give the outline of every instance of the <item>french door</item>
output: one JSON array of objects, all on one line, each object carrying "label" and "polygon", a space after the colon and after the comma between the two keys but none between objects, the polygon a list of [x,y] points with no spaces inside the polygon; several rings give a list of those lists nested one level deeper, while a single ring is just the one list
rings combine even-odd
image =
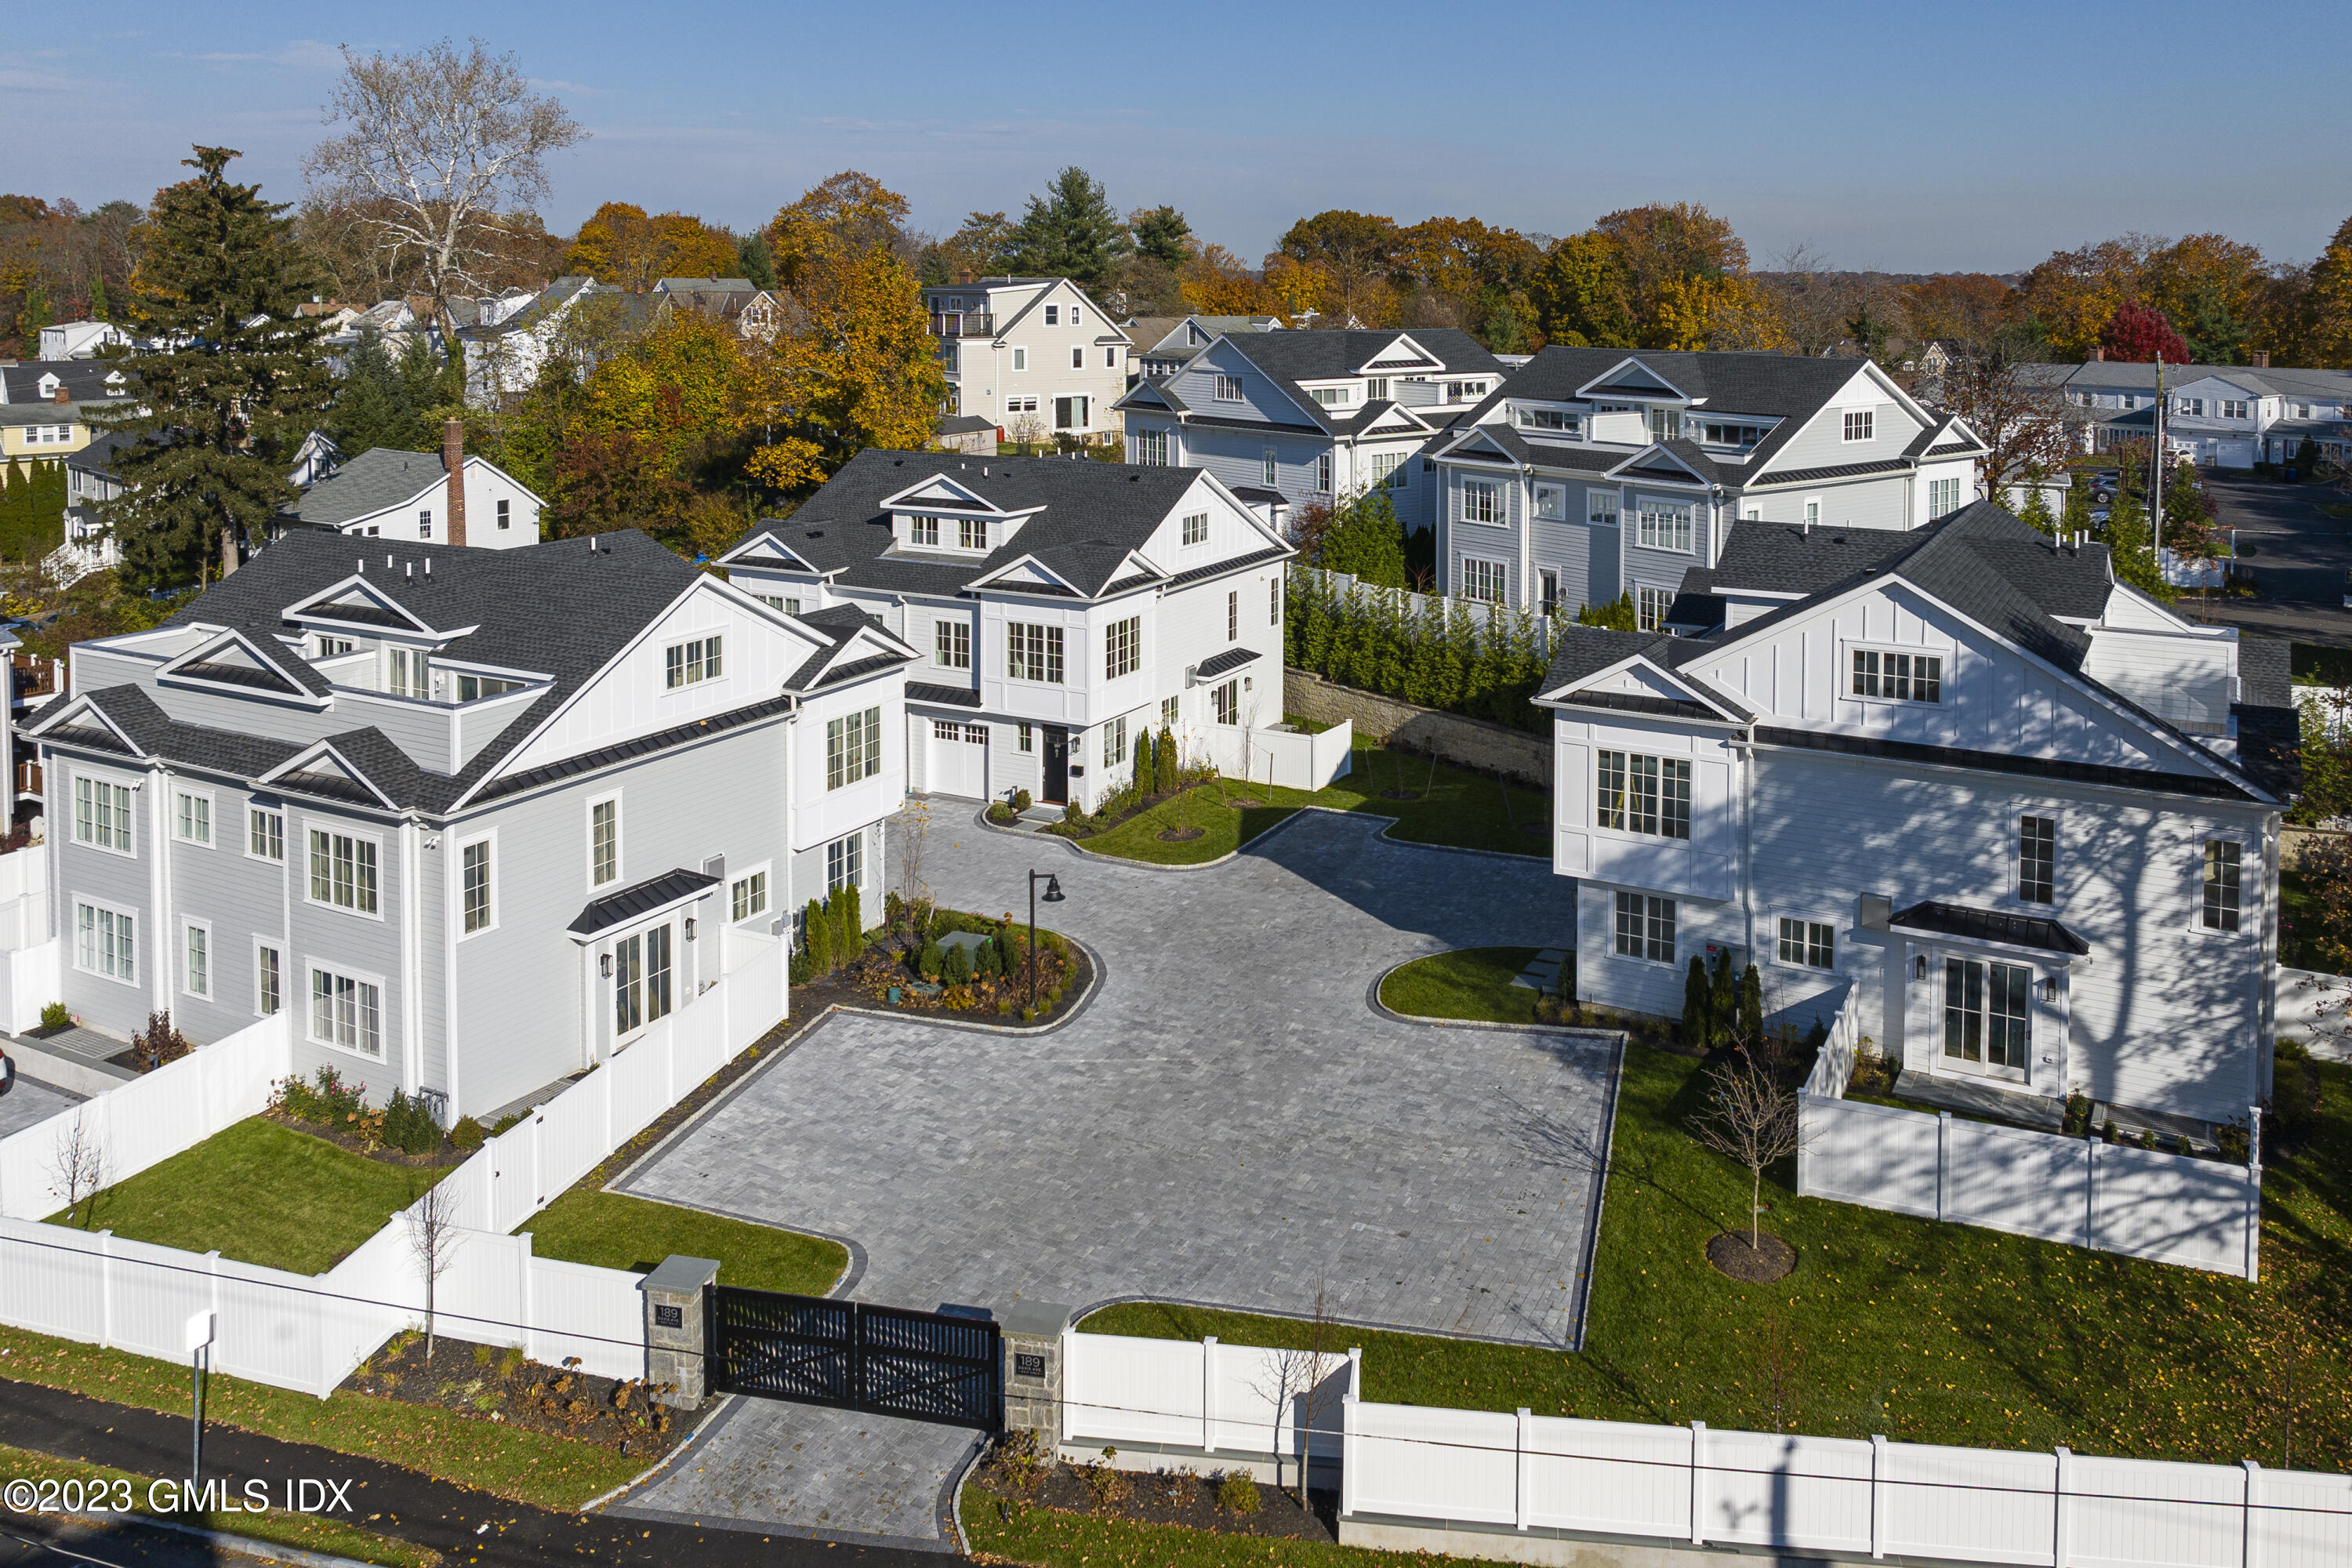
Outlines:
[{"label": "french door", "polygon": [[2021,1079],[2025,1074],[2031,1043],[2031,1006],[2032,970],[2022,965],[1948,957],[1945,963],[1944,1054],[1948,1066],[1969,1071]]},{"label": "french door", "polygon": [[614,1038],[617,1045],[671,1012],[673,1005],[673,926],[665,922],[614,942]]}]

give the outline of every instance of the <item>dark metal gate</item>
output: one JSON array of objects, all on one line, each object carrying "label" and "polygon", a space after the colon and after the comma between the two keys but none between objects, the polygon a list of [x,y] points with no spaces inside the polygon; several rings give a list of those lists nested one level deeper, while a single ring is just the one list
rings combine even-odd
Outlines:
[{"label": "dark metal gate", "polygon": [[715,1285],[709,1295],[709,1383],[712,1390],[772,1397],[992,1430],[1001,1427],[1003,1408],[1001,1330],[992,1321]]}]

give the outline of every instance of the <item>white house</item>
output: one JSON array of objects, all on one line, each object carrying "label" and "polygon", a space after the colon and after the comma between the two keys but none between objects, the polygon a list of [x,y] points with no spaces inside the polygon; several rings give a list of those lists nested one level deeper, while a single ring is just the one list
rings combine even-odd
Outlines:
[{"label": "white house", "polygon": [[789,519],[760,523],[719,559],[736,584],[793,615],[863,609],[923,654],[907,689],[910,788],[949,795],[1001,799],[1022,788],[1040,801],[1092,806],[1130,776],[1133,739],[1145,729],[1171,729],[1192,755],[1228,753],[1234,737],[1283,721],[1283,573],[1293,548],[1213,473],[1057,458],[996,458],[874,449],[859,454]]},{"label": "white house", "polygon": [[1690,567],[1713,564],[1734,521],[1757,519],[1851,529],[1907,531],[1979,499],[1976,461],[1984,448],[1962,423],[1923,407],[1872,362],[1743,353],[1680,353],[1549,347],[1433,447],[1440,588],[1448,593],[1565,615],[1630,594],[1642,628],[1664,626]]},{"label": "white house", "polygon": [[486,458],[462,455],[462,428],[452,419],[445,429],[444,451],[427,454],[378,447],[362,452],[309,486],[291,510],[281,515],[281,529],[306,526],[357,536],[505,550],[539,543],[542,500]]},{"label": "white house", "polygon": [[883,824],[905,795],[903,685],[914,651],[861,616],[789,617],[631,530],[502,552],[294,531],[154,629],[73,646],[70,690],[27,728],[45,764],[52,929],[62,942],[63,1002],[90,1027],[125,1037],[159,1010],[201,1044],[283,1010],[292,1014],[298,1073],[331,1064],[379,1103],[397,1088],[450,1113],[481,1115],[614,1057],[737,964],[780,952],[788,912],[848,880],[879,891]]},{"label": "white house", "polygon": [[132,346],[135,341],[121,328],[110,322],[86,320],[42,327],[39,331],[39,359],[46,361],[94,358],[108,345]]},{"label": "white house", "polygon": [[1192,314],[1169,317],[1130,317],[1121,324],[1133,342],[1129,360],[1129,381],[1172,375],[1198,352],[1219,335],[1278,331],[1284,327],[1280,317]]},{"label": "white house", "polygon": [[1107,312],[1069,279],[1003,277],[925,288],[924,298],[950,392],[944,414],[985,417],[1016,441],[1040,441],[1064,436],[1096,444],[1118,435],[1121,426],[1114,407],[1126,387],[1129,339]]},{"label": "white house", "polygon": [[[2352,371],[2272,367],[2267,353],[2258,353],[2252,366],[2172,364],[2162,367],[2168,446],[2200,466],[2249,469],[2255,462],[2291,463],[2305,438],[2312,439],[2321,457],[2341,462],[2352,447]],[[2105,450],[2119,441],[2151,438],[2155,423],[2158,365],[2096,359],[2077,366],[2044,366],[2053,379],[2063,379],[2066,400],[2087,420],[2087,450]]]},{"label": "white house", "polygon": [[1920,1081],[1953,1080],[2045,1119],[2074,1090],[2125,1109],[2213,1125],[2242,1117],[2265,1093],[2272,1032],[2281,812],[2294,784],[2296,732],[2284,646],[2187,620],[2114,580],[2104,546],[2061,544],[1983,501],[1912,532],[1739,521],[1713,568],[1693,568],[1690,589],[1721,607],[1717,623],[1689,637],[1566,626],[1539,699],[1555,721],[1555,870],[1576,882],[1577,985],[1588,1002],[1678,1016],[1688,962],[1724,951],[1763,973],[1768,1009],[1803,1027],[1852,1005],[1859,1029]]}]

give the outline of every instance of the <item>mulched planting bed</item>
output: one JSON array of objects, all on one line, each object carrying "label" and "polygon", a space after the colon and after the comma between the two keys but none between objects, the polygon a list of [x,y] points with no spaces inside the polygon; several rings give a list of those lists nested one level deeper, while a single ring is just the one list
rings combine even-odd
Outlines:
[{"label": "mulched planting bed", "polygon": [[[960,1016],[1002,1027],[1042,1027],[1059,1021],[1088,994],[1095,973],[1082,949],[1071,943],[1066,952],[1055,952],[1041,930],[1036,976],[1037,1016],[1025,1023],[1021,1013],[1029,1005],[1030,983],[1025,960],[1014,973],[940,988],[935,995],[918,988],[921,978],[898,947],[887,939],[832,974],[792,988],[794,1016],[814,1017],[829,1005],[917,1015]],[[1059,1003],[1046,1000],[1058,988],[1063,992]],[[1013,1004],[1008,1011],[998,1011],[1004,1002]],[[1026,925],[1019,928],[1025,941]]]},{"label": "mulched planting bed", "polygon": [[1709,1262],[1719,1273],[1744,1283],[1770,1283],[1785,1278],[1795,1268],[1796,1250],[1777,1236],[1763,1232],[1758,1247],[1751,1247],[1748,1231],[1720,1232],[1706,1243],[1705,1252]]},{"label": "mulched planting bed", "polygon": [[454,1166],[471,1157],[475,1150],[459,1150],[446,1141],[439,1149],[422,1154],[410,1154],[376,1142],[371,1133],[352,1131],[346,1126],[322,1124],[294,1117],[277,1108],[261,1112],[264,1119],[333,1144],[346,1151],[378,1163],[420,1168]]},{"label": "mulched planting bed", "polygon": [[1004,1517],[1022,1507],[1041,1507],[1056,1511],[1147,1524],[1176,1525],[1217,1533],[1277,1540],[1336,1542],[1337,1492],[1309,1490],[1309,1508],[1301,1510],[1288,1488],[1257,1485],[1255,1511],[1244,1512],[1219,1506],[1217,1479],[1171,1471],[1143,1473],[1113,1469],[1108,1467],[1008,1463],[1001,1446],[976,1474],[973,1484]]},{"label": "mulched planting bed", "polygon": [[1263,807],[1266,803],[1258,798],[1244,796],[1234,796],[1223,803],[1232,809],[1242,810],[1257,809]]},{"label": "mulched planting bed", "polygon": [[1091,816],[1066,815],[1062,821],[1048,824],[1037,830],[1042,834],[1081,841],[1100,836],[1139,815],[1178,796],[1204,783],[1212,782],[1213,775],[1189,772],[1174,789],[1130,797],[1116,809]]},{"label": "mulched planting bed", "polygon": [[621,1382],[526,1360],[519,1350],[484,1345],[439,1336],[428,1363],[425,1336],[413,1331],[397,1336],[352,1373],[341,1387],[352,1393],[436,1407],[486,1423],[500,1424],[608,1448],[652,1465],[693,1431],[701,1413],[656,1404],[643,1380]]}]

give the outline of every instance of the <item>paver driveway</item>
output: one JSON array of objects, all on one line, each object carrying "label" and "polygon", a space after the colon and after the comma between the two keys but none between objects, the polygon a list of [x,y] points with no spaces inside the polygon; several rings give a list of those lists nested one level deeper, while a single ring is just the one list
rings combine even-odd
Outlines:
[{"label": "paver driveway", "polygon": [[1087,943],[1104,968],[1098,993],[1071,1024],[1042,1036],[1003,1035],[836,1013],[682,1138],[625,1176],[625,1191],[842,1237],[862,1252],[852,1294],[895,1305],[1002,1307],[1017,1297],[1088,1306],[1137,1296],[1295,1314],[1311,1310],[1320,1282],[1337,1315],[1360,1324],[1568,1345],[1576,1332],[1616,1059],[1603,1038],[1407,1024],[1374,1012],[1370,988],[1395,963],[1447,947],[1563,944],[1572,938],[1573,888],[1541,862],[1439,850],[1379,839],[1380,820],[1309,812],[1220,867],[1176,873],[1079,855],[1061,842],[1005,836],[941,814],[924,867],[932,890],[948,906],[994,911],[1024,907],[1026,869],[1053,869],[1068,895],[1050,921]]},{"label": "paver driveway", "polygon": [[34,1125],[78,1103],[82,1097],[37,1082],[20,1072],[12,1091],[0,1099],[0,1138]]}]

